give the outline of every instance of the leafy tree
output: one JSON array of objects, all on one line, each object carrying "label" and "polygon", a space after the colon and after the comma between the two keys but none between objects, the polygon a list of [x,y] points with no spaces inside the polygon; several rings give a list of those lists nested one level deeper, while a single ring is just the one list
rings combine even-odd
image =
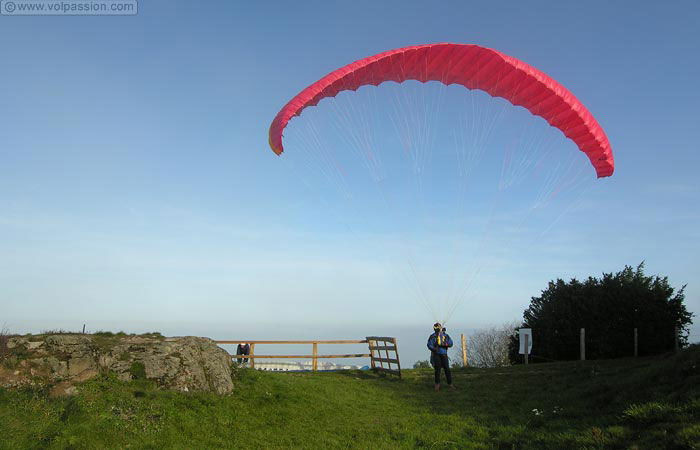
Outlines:
[{"label": "leafy tree", "polygon": [[[586,359],[626,357],[634,354],[634,328],[638,329],[638,351],[641,356],[657,354],[672,350],[675,344],[674,327],[678,326],[680,346],[687,345],[688,329],[692,322],[693,314],[687,311],[683,302],[685,285],[677,291],[669,285],[667,277],[645,275],[643,261],[635,269],[628,265],[618,273],[604,273],[601,279],[590,277],[582,282],[576,279],[566,282],[560,279],[549,282],[548,287],[537,297],[532,297],[529,308],[524,311],[522,327],[532,328],[534,346],[531,361],[537,362],[549,360],[570,360],[579,358],[580,329],[585,327]],[[516,332],[510,337],[509,356],[512,362],[522,362],[522,355],[518,355],[519,345],[518,336]]]}]

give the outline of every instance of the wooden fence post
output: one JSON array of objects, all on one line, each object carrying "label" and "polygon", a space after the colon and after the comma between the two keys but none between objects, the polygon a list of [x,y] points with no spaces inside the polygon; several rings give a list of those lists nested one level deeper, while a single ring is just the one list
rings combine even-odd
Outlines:
[{"label": "wooden fence post", "polygon": [[580,357],[581,361],[586,360],[585,345],[585,328],[581,328],[580,331]]},{"label": "wooden fence post", "polygon": [[[387,340],[383,341],[383,345],[385,346],[385,356],[388,361],[390,359],[388,351],[386,347],[387,347]],[[387,362],[387,366],[390,370],[391,368],[391,363],[389,362]]]},{"label": "wooden fence post", "polygon": [[462,354],[463,362],[463,367],[467,367],[467,361],[466,342],[465,335],[461,333]]},{"label": "wooden fence post", "polygon": [[400,371],[401,369],[398,351],[397,341],[395,337],[394,339],[393,337],[392,342],[394,346],[398,370],[399,372],[399,376],[401,379],[401,375]]},{"label": "wooden fence post", "polygon": [[315,342],[313,343],[312,362],[312,369],[314,372],[317,371],[317,342]]},{"label": "wooden fence post", "polygon": [[250,350],[249,354],[250,358],[250,368],[255,368],[254,357],[254,349],[255,345],[256,344],[252,343],[250,345]]},{"label": "wooden fence post", "polygon": [[635,327],[634,330],[634,357],[638,357],[638,328]]},{"label": "wooden fence post", "polygon": [[[381,368],[385,368],[384,365],[384,361],[381,360],[384,359],[382,356],[381,350],[378,349],[377,352],[378,357],[380,360],[380,366]],[[380,340],[375,340],[375,347],[379,347]]]}]

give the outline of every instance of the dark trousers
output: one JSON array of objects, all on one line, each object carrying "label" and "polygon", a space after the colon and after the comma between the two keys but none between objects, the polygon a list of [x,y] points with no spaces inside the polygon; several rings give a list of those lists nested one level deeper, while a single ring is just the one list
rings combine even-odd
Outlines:
[{"label": "dark trousers", "polygon": [[450,386],[452,383],[451,372],[450,370],[448,356],[445,354],[433,353],[434,364],[435,384],[440,384],[440,371],[442,367],[444,369],[447,382]]}]

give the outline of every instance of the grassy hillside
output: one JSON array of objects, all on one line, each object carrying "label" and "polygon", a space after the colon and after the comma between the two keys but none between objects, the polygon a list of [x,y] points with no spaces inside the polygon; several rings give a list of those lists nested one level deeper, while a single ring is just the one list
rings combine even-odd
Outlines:
[{"label": "grassy hillside", "polygon": [[543,364],[497,369],[460,369],[453,372],[458,391],[432,391],[432,370],[406,370],[402,380],[360,371],[332,373],[273,373],[239,370],[236,393],[228,397],[160,391],[147,381],[125,383],[108,376],[82,384],[78,395],[70,398],[51,398],[43,391],[0,391],[0,447],[9,449],[30,448],[300,448],[375,449],[416,448],[435,449],[458,448],[548,449],[575,448],[659,448],[700,449],[700,348],[694,347],[679,354],[652,358]]}]

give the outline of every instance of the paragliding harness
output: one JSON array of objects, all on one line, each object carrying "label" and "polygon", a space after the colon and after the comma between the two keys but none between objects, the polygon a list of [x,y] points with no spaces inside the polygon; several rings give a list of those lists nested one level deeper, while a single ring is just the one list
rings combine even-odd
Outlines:
[{"label": "paragliding harness", "polygon": [[[446,346],[447,340],[449,339],[449,335],[446,334],[447,329],[442,327],[442,331],[445,333],[443,337],[440,333],[436,338],[436,345],[437,347]],[[432,350],[430,353],[430,363],[433,368],[437,367],[436,366],[435,360],[434,356],[435,354]],[[448,363],[449,365],[449,357],[450,356],[446,355],[447,357]]]}]

